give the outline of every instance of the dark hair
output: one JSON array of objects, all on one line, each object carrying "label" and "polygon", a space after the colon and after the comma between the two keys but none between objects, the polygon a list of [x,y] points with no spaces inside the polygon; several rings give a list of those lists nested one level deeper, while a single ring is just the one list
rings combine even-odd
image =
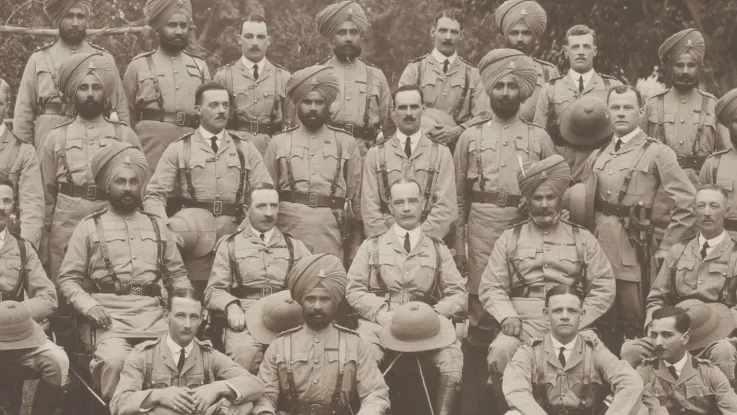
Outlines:
[{"label": "dark hair", "polygon": [[573,295],[578,298],[581,304],[583,304],[584,299],[578,289],[570,285],[560,284],[547,291],[545,298],[545,307],[549,306],[549,302],[551,297],[558,295],[562,295],[569,294]]},{"label": "dark hair", "polygon": [[171,311],[174,298],[186,298],[194,300],[198,302],[202,305],[202,301],[200,296],[198,292],[191,288],[173,288],[168,292],[167,305],[167,310]]},{"label": "dark hair", "polygon": [[258,182],[247,189],[244,196],[244,204],[246,207],[250,207],[253,192],[257,190],[277,190],[273,184],[266,182]]},{"label": "dark hair", "polygon": [[244,33],[243,32],[243,28],[244,24],[248,22],[263,23],[267,26],[267,34],[268,32],[268,25],[263,15],[258,14],[254,14],[250,15],[249,13],[243,20],[241,24],[240,34]]},{"label": "dark hair", "polygon": [[592,35],[593,41],[594,46],[596,46],[596,33],[594,30],[583,24],[579,24],[571,27],[567,30],[565,37],[565,44],[568,45],[568,40],[570,36]]},{"label": "dark hair", "polygon": [[411,183],[416,185],[421,195],[422,195],[422,189],[420,185],[417,181],[412,178],[400,178],[392,182],[392,183],[389,188],[389,193],[391,196],[391,190],[395,185],[404,184],[409,184]]},{"label": "dark hair", "polygon": [[607,93],[607,106],[609,102],[610,96],[614,93],[621,95],[626,93],[629,91],[633,91],[636,95],[639,108],[642,108],[644,104],[640,91],[636,88],[630,85],[622,84],[624,85],[617,85],[610,88]]},{"label": "dark hair", "polygon": [[16,190],[15,183],[9,179],[5,178],[1,179],[0,180],[0,186],[4,186],[3,185],[10,187],[13,190],[14,194],[14,198],[18,196],[15,193]]},{"label": "dark hair", "polygon": [[463,30],[463,26],[462,11],[456,8],[447,8],[449,9],[444,9],[439,12],[435,15],[434,22],[434,27],[436,27],[438,23],[441,18],[447,18],[454,21],[458,22],[460,26],[460,30]]},{"label": "dark hair", "polygon": [[686,333],[691,327],[691,320],[686,311],[680,308],[672,306],[665,306],[653,312],[652,317],[652,321],[658,320],[671,317],[675,318],[675,329],[680,333]]},{"label": "dark hair", "polygon": [[414,84],[407,84],[399,87],[395,89],[392,93],[392,106],[396,105],[396,97],[400,92],[414,91],[418,92],[421,98],[421,103],[424,103],[424,95],[422,89],[418,85]]},{"label": "dark hair", "polygon": [[203,96],[205,92],[209,91],[220,90],[225,91],[228,95],[230,103],[232,107],[233,101],[233,97],[224,86],[219,83],[213,81],[209,81],[197,87],[195,95],[195,105],[200,106],[202,103]]},{"label": "dark hair", "polygon": [[9,85],[4,79],[0,78],[0,94],[4,94],[8,103],[11,101],[12,97],[11,90]]},{"label": "dark hair", "polygon": [[724,188],[716,184],[708,183],[707,184],[701,185],[697,190],[695,194],[695,196],[700,192],[704,190],[711,190],[716,191],[722,194],[725,200],[725,201],[729,202],[730,200],[728,193]]}]

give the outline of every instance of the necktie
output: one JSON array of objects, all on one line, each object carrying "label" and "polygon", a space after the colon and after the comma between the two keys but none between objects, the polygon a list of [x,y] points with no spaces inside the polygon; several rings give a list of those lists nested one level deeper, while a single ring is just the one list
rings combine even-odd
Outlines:
[{"label": "necktie", "polygon": [[579,92],[583,92],[584,87],[583,78],[584,77],[580,76],[579,81],[579,86],[578,84],[579,90]]},{"label": "necktie", "polygon": [[260,239],[263,241],[265,241],[265,235],[264,233],[260,233]]},{"label": "necktie", "polygon": [[409,158],[411,155],[412,150],[411,149],[411,140],[409,136],[407,138],[406,136],[404,150],[407,157]]},{"label": "necktie", "polygon": [[618,152],[622,145],[622,140],[617,139],[615,145],[615,152]]},{"label": "necktie", "polygon": [[258,67],[256,64],[254,64],[253,69],[253,76],[254,80],[258,80],[259,76]]},{"label": "necktie", "polygon": [[183,347],[181,350],[180,348],[179,360],[178,358],[177,368],[180,374],[182,370],[185,362],[185,351]]},{"label": "necktie", "polygon": [[679,377],[676,370],[674,366],[670,365],[672,366],[668,366],[668,370],[669,372],[673,377],[673,378],[677,380]]},{"label": "necktie", "polygon": [[411,249],[411,247],[409,234],[408,231],[405,235],[404,242],[404,248],[407,253],[410,253]]},{"label": "necktie", "polygon": [[447,73],[449,65],[449,60],[446,59],[444,62],[443,67],[443,72],[446,73]]},{"label": "necktie", "polygon": [[211,138],[211,146],[212,150],[216,153],[218,152],[218,146],[216,141],[218,137],[214,136],[212,137]]},{"label": "necktie", "polygon": [[700,252],[702,259],[703,259],[706,257],[707,253],[707,248],[709,248],[710,247],[708,243],[708,241],[705,241]]},{"label": "necktie", "polygon": [[563,367],[565,367],[566,363],[566,359],[564,353],[565,347],[560,347],[560,351],[558,357]]}]

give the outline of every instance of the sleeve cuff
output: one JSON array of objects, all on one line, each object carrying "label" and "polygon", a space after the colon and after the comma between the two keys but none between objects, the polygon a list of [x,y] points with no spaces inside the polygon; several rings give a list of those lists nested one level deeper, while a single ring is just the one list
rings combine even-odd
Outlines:
[{"label": "sleeve cuff", "polygon": [[241,394],[229,381],[225,380],[224,382],[236,395],[235,399],[231,400],[233,401],[231,402],[238,403],[243,399],[243,396]]}]

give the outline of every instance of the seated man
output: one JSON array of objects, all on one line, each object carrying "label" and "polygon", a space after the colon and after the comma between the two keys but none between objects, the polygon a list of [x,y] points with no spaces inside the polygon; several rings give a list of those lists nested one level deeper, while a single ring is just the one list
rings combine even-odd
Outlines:
[{"label": "seated man", "polygon": [[175,289],[168,297],[167,309],[164,314],[169,327],[167,334],[160,338],[139,343],[126,358],[119,383],[110,406],[113,415],[164,414],[202,414],[215,412],[213,405],[222,405],[221,398],[232,402],[229,414],[248,414],[253,401],[263,395],[263,385],[259,380],[226,356],[214,349],[210,342],[198,340],[195,336],[203,318],[203,306],[192,289]]},{"label": "seated man", "polygon": [[224,337],[225,352],[229,357],[252,373],[256,373],[263,357],[261,344],[253,339],[246,324],[245,313],[251,304],[263,297],[283,289],[285,276],[295,261],[311,254],[306,246],[300,241],[281,231],[275,227],[279,212],[279,195],[272,184],[261,182],[256,184],[247,191],[244,198],[247,218],[238,231],[230,236],[219,245],[205,293],[205,304],[209,310],[222,312],[226,314],[228,326],[225,330]]},{"label": "seated man", "polygon": [[[642,381],[627,363],[619,360],[592,333],[579,333],[580,322],[585,318],[586,310],[583,297],[576,288],[569,285],[558,285],[547,291],[542,312],[550,327],[549,333],[542,337],[533,339],[518,349],[504,373],[502,386],[507,403],[511,409],[506,415],[583,414],[648,415],[647,408],[641,403]],[[613,397],[607,410],[602,409],[608,391],[604,388],[602,380],[612,386]]]},{"label": "seated man", "polygon": [[679,414],[683,413],[696,415],[733,414],[737,413],[737,397],[724,374],[707,360],[692,356],[687,349],[691,330],[698,330],[695,325],[705,320],[694,319],[683,309],[671,306],[664,306],[651,314],[652,321],[649,328],[649,339],[654,346],[656,357],[645,359],[637,370],[644,382],[643,402],[653,415]]},{"label": "seated man", "polygon": [[[654,312],[665,306],[675,306],[684,299],[695,299],[707,303],[722,303],[732,308],[732,319],[737,320],[737,290],[732,277],[737,260],[736,242],[724,228],[725,217],[729,214],[731,207],[725,190],[716,185],[708,184],[699,188],[694,199],[694,210],[698,235],[680,242],[671,247],[647,298],[647,318],[645,324],[646,331]],[[733,387],[735,384],[735,365],[737,361],[734,347],[726,337],[700,352],[698,356],[708,360],[720,368]],[[650,337],[630,341],[624,344],[621,351],[622,359],[628,361],[635,369],[644,358],[648,358],[654,356],[655,346]]]},{"label": "seated man", "polygon": [[[293,299],[301,305],[305,325],[281,333],[268,348],[258,374],[259,378],[264,384],[266,392],[254,405],[253,415],[274,415],[279,411],[294,415],[306,414],[321,415],[382,415],[390,408],[388,388],[367,345],[355,332],[331,323],[345,292],[346,276],[341,260],[330,254],[320,254],[306,257],[297,262],[288,274],[286,282]],[[350,406],[352,402],[360,402],[360,412]]]},{"label": "seated man", "polygon": [[[370,343],[377,363],[383,361],[384,355],[378,336],[382,328],[390,323],[396,307],[411,301],[421,301],[432,305],[439,314],[447,318],[466,312],[467,296],[465,284],[448,249],[441,240],[424,232],[420,220],[425,202],[419,183],[412,179],[398,179],[390,187],[390,200],[389,207],[395,222],[388,231],[371,237],[361,245],[348,272],[347,302],[361,318],[357,331],[365,341]],[[456,393],[460,390],[463,357],[459,340],[450,345],[430,353],[428,357],[438,369],[440,378],[434,413],[444,415],[450,413]]]},{"label": "seated man", "polygon": [[109,197],[109,207],[84,218],[74,230],[57,280],[59,295],[80,314],[89,318],[95,326],[94,357],[90,365],[93,381],[100,387],[103,399],[110,400],[116,388],[125,357],[137,343],[144,339],[156,338],[166,333],[166,325],[160,304],[161,284],[170,291],[173,287],[192,288],[175,242],[154,216],[138,210],[141,202],[141,188],[147,177],[147,161],[141,151],[126,143],[112,142],[96,152],[91,159],[91,175],[97,185],[106,191]]}]

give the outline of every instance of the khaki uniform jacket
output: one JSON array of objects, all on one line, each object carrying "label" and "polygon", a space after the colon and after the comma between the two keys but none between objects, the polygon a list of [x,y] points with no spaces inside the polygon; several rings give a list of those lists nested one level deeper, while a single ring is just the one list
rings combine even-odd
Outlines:
[{"label": "khaki uniform jacket", "polygon": [[[388,185],[401,178],[412,178],[420,184],[423,194],[426,192],[427,182],[431,170],[435,169],[436,173],[430,190],[428,203],[432,204],[430,212],[422,226],[424,232],[436,237],[443,238],[448,232],[452,223],[456,221],[458,217],[453,160],[450,151],[447,147],[428,138],[423,133],[409,160],[395,135],[372,147],[366,155],[364,162],[361,195],[361,211],[366,237],[386,232],[394,223],[392,215],[381,211],[381,204],[390,202],[387,196],[388,190],[382,180],[381,161],[385,159]],[[433,159],[434,152],[438,155]]]},{"label": "khaki uniform jacket", "polygon": [[[57,282],[57,288],[62,298],[81,314],[86,315],[90,308],[102,304],[113,319],[112,329],[104,331],[103,337],[144,338],[164,334],[166,327],[158,298],[143,296],[100,293],[97,286],[111,283],[100,247],[100,238],[92,216],[88,216],[76,228],[71,238]],[[103,228],[106,245],[114,272],[121,283],[150,283],[159,280],[157,237],[149,216],[139,211],[125,216],[106,209],[99,217]],[[178,248],[168,233],[160,223],[160,233],[163,250],[161,261],[168,274],[159,276],[164,288],[169,289],[175,286],[191,288]],[[98,342],[102,340],[98,330]]]},{"label": "khaki uniform jacket", "polygon": [[557,67],[553,64],[533,57],[532,59],[537,73],[537,83],[533,94],[527,99],[521,103],[519,115],[522,119],[532,122],[535,116],[538,99],[541,90],[550,79],[559,77],[560,75]]},{"label": "khaki uniform jacket", "polygon": [[[607,257],[594,236],[584,228],[562,221],[553,229],[546,230],[539,227],[531,221],[526,221],[521,227],[516,246],[510,246],[513,240],[514,227],[507,229],[497,240],[481,279],[479,290],[479,297],[488,313],[500,323],[509,317],[520,317],[526,298],[512,298],[512,289],[519,287],[524,287],[523,283],[508,263],[512,260],[527,286],[553,286],[561,284],[571,285],[579,278],[578,289],[585,297],[583,305],[586,313],[580,324],[582,328],[588,327],[607,311],[613,303],[615,295],[615,279]],[[580,234],[575,237],[580,239],[588,267],[586,280],[580,278],[583,261],[579,257],[574,239],[574,226]]]},{"label": "khaki uniform jacket", "polygon": [[[647,136],[641,131],[615,153],[613,141],[601,151],[593,166],[593,175],[589,175],[589,180],[596,180],[596,199],[612,203],[618,203],[619,194],[625,177],[630,169],[634,168],[632,178],[622,202],[623,205],[632,206],[642,203],[645,207],[651,207],[657,190],[661,185],[674,203],[671,213],[671,219],[659,248],[667,251],[673,244],[687,236],[694,222],[693,201],[695,190],[685,173],[678,165],[675,152],[665,145]],[[610,260],[617,279],[628,281],[639,282],[641,277],[640,268],[634,247],[630,244],[627,232],[623,227],[618,217],[595,212],[595,235]],[[647,141],[651,143],[641,158],[642,147]]]},{"label": "khaki uniform jacket", "polygon": [[59,68],[64,61],[76,53],[102,53],[113,62],[116,82],[115,91],[109,99],[118,120],[129,124],[130,118],[126,98],[114,58],[110,53],[100,47],[84,41],[80,48],[72,50],[67,47],[59,40],[54,43],[43,47],[32,54],[25,67],[19,87],[14,109],[13,132],[24,141],[33,144],[37,151],[41,149],[49,131],[56,126],[73,118],[74,104],[73,99],[67,98],[65,115],[45,114],[45,105],[50,104],[61,105],[63,101],[62,94],[58,89],[57,76]]},{"label": "khaki uniform jacket", "polygon": [[[6,173],[13,182],[17,183],[16,190],[17,203],[20,210],[21,236],[35,246],[39,247],[44,226],[45,211],[44,206],[44,188],[42,183],[40,167],[36,151],[31,144],[21,140],[6,129],[0,137],[0,173]],[[20,146],[13,160],[10,159],[14,147],[20,142]]]},{"label": "khaki uniform jacket", "polygon": [[[555,115],[556,119],[551,121],[559,125],[564,111],[567,107],[582,95],[595,94],[606,100],[606,88],[603,77],[608,78],[610,87],[621,85],[620,81],[607,75],[601,75],[596,72],[580,94],[577,86],[567,72],[556,79],[554,86],[549,82],[544,85],[539,94],[534,117],[534,123],[544,128],[548,128],[549,109],[551,102],[554,106]],[[562,156],[571,168],[572,182],[583,182],[586,178],[585,172],[587,165],[587,161],[593,150],[576,149],[562,143],[555,143],[556,152]]]},{"label": "khaki uniform jacket", "polygon": [[723,373],[707,360],[688,355],[688,359],[682,370],[678,379],[674,379],[667,369],[666,364],[657,358],[645,359],[637,370],[644,383],[643,402],[652,415],[669,415],[669,409],[676,413],[679,407],[691,414],[706,415],[718,414],[731,415],[737,414],[737,396]]},{"label": "khaki uniform jacket", "polygon": [[[329,405],[336,387],[340,361],[339,334],[345,336],[345,367],[341,386],[340,405],[348,405],[356,395],[360,401],[360,409],[356,415],[384,414],[389,408],[389,390],[374,359],[372,358],[367,344],[353,331],[332,324],[320,331],[314,331],[306,326],[301,326],[280,334],[267,350],[259,370],[258,377],[264,384],[265,394],[254,406],[253,413],[258,414],[262,412],[275,414],[279,397],[291,395],[287,374],[286,358],[291,360],[295,387],[301,403]],[[286,356],[285,345],[288,338],[290,343],[291,356]]]},{"label": "khaki uniform jacket", "polygon": [[[288,271],[290,256],[285,240],[286,236],[275,227],[270,240],[265,242],[252,229],[250,225],[246,225],[242,230],[233,237],[234,253],[233,259],[237,265],[244,287],[259,289],[263,287],[269,287],[275,292],[285,289],[285,278]],[[219,246],[216,253],[212,270],[205,292],[205,303],[208,309],[213,310],[224,311],[232,302],[238,302],[244,310],[257,299],[239,299],[231,294],[231,289],[238,287],[238,283],[231,268],[229,256],[228,243],[224,240]],[[293,260],[296,261],[311,254],[303,242],[292,237],[294,256]]]},{"label": "khaki uniform jacket", "polygon": [[[253,68],[246,68],[242,59],[238,60],[220,69],[215,75],[213,80],[226,87],[235,99],[235,112],[231,117],[232,121],[250,122],[255,121],[259,123],[273,124],[284,123],[288,120],[286,116],[286,103],[288,98],[286,94],[286,84],[290,77],[290,73],[284,68],[265,59],[258,80],[253,80]],[[234,133],[253,143],[263,156],[270,140],[270,135],[253,133],[250,126],[237,129]]]},{"label": "khaki uniform jacket", "polygon": [[[737,151],[730,145],[727,150],[720,151],[713,154],[706,159],[699,174],[701,181],[705,184],[709,183],[718,185],[727,191],[729,198],[730,206],[737,207]],[[737,219],[737,209],[732,207],[726,218],[734,220]],[[733,237],[737,238],[737,227],[729,232]]]},{"label": "khaki uniform jacket", "polygon": [[7,293],[12,293],[19,283],[19,278],[23,277],[22,285],[25,295],[23,303],[35,321],[40,322],[56,310],[58,303],[57,292],[53,284],[46,274],[35,250],[28,241],[21,241],[25,244],[26,258],[25,270],[21,270],[22,263],[18,241],[6,231],[0,250],[0,292]]},{"label": "khaki uniform jacket", "polygon": [[[413,294],[423,294],[428,297],[437,296],[438,301],[434,306],[435,310],[444,317],[450,317],[455,314],[464,312],[467,307],[467,296],[464,280],[458,271],[448,248],[442,243],[423,233],[412,251],[407,253],[393,228],[378,237],[378,256],[374,249],[375,245],[372,239],[365,240],[359,248],[355,258],[347,274],[348,282],[346,292],[346,301],[362,318],[372,322],[376,322],[377,313],[386,302],[386,298],[371,292],[382,288],[377,279],[376,259],[378,259],[378,270],[387,289],[392,293]],[[440,265],[439,281],[435,279],[438,261]],[[435,243],[438,243],[439,262],[436,253]]]},{"label": "khaki uniform jacket", "polygon": [[[533,393],[533,383],[542,390],[549,405],[558,410],[580,408],[583,384],[587,376],[593,389],[602,389],[604,382],[610,383],[614,398],[606,414],[613,415],[634,414],[639,407],[643,386],[642,380],[627,363],[618,359],[593,335],[579,334],[572,352],[564,368],[558,358],[559,351],[553,349],[551,333],[540,339],[535,339],[519,348],[504,372],[502,388],[507,402],[511,408],[525,415],[545,415],[544,402],[535,401],[537,397]],[[587,407],[591,408],[593,404],[603,405],[594,392],[587,395]]]},{"label": "khaki uniform jacket", "polygon": [[[397,86],[410,85],[417,85],[423,90],[424,102],[426,107],[439,109],[453,116],[457,124],[466,129],[491,117],[491,110],[488,97],[480,78],[478,69],[457,55],[455,61],[449,65],[447,73],[443,73],[443,63],[437,61],[431,53],[422,57],[415,59],[404,69]],[[460,102],[467,84],[467,91],[464,101]],[[421,74],[423,79],[418,79]]]},{"label": "khaki uniform jacket", "polygon": [[[141,413],[143,403],[149,397],[153,389],[143,389],[145,371],[151,366],[151,385],[160,388],[172,386],[187,387],[204,384],[205,378],[205,365],[202,360],[206,355],[209,360],[208,366],[211,373],[211,382],[227,381],[228,386],[239,394],[240,399],[233,402],[235,405],[256,400],[263,395],[263,385],[257,378],[235,363],[229,358],[215,349],[209,341],[194,339],[194,347],[186,358],[181,373],[177,370],[177,358],[173,356],[164,337],[138,344],[126,358],[117,388],[110,404],[112,415],[137,415]],[[153,357],[152,361],[146,362],[148,353]]]}]

